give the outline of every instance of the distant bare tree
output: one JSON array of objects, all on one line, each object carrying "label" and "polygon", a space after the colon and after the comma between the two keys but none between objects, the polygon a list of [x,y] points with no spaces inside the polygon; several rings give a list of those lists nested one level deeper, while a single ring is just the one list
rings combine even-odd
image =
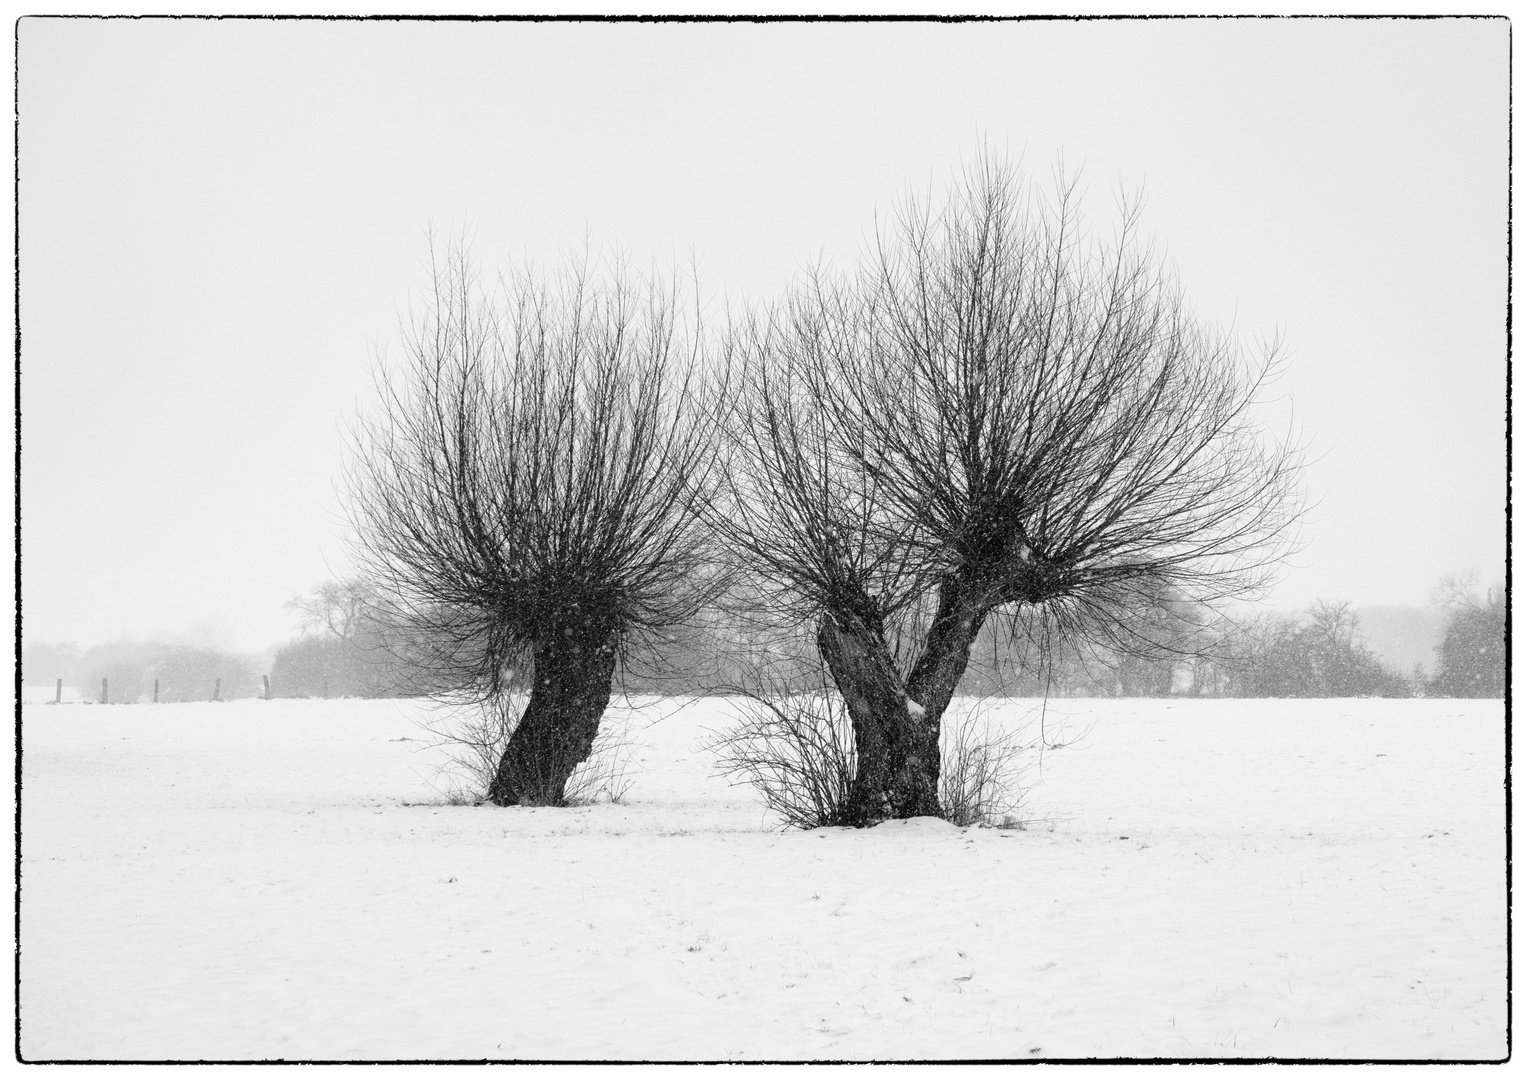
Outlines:
[{"label": "distant bare tree", "polygon": [[372,619],[381,602],[374,585],[357,575],[343,579],[322,582],[307,593],[292,598],[282,606],[296,615],[304,632],[326,634],[344,642],[355,636]]},{"label": "distant bare tree", "polygon": [[404,361],[381,369],[379,412],[356,431],[350,504],[368,575],[392,600],[415,662],[431,668],[443,690],[493,707],[508,689],[510,668],[533,667],[533,685],[487,794],[496,804],[560,805],[568,778],[592,749],[620,655],[631,646],[693,616],[718,579],[706,571],[707,533],[692,506],[706,495],[715,463],[713,410],[702,399],[698,328],[683,326],[677,282],[639,281],[618,266],[596,279],[585,258],[548,277],[519,269],[488,290],[460,248],[433,262],[427,309],[404,331]]},{"label": "distant bare tree", "polygon": [[416,670],[410,657],[411,632],[398,633],[394,604],[371,582],[357,575],[325,582],[283,605],[297,615],[302,636],[278,648],[270,673],[273,694],[279,697],[382,697],[413,696],[430,691],[433,681],[429,672]]},{"label": "distant bare tree", "polygon": [[1273,370],[1272,354],[1247,363],[1230,342],[1194,320],[1161,263],[1135,241],[1132,211],[1111,245],[1087,246],[1080,236],[1070,187],[1046,204],[1004,164],[983,156],[939,211],[909,200],[856,276],[809,275],[784,304],[733,329],[729,353],[742,382],[730,415],[726,496],[712,520],[776,611],[815,628],[816,643],[852,721],[857,762],[848,815],[856,824],[938,812],[939,724],[983,624],[994,615],[1018,616],[1056,641],[1091,641],[1148,655],[1163,648],[1159,596],[1171,594],[1179,611],[1257,592],[1287,548],[1287,531],[1300,512],[1297,452],[1265,435],[1250,413]]}]

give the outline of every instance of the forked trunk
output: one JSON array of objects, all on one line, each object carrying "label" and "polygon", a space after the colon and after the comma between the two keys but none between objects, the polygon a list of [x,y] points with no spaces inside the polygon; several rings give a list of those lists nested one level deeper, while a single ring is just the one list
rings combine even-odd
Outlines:
[{"label": "forked trunk", "polygon": [[849,795],[848,820],[858,826],[917,816],[943,816],[938,794],[941,763],[940,740],[941,718],[969,661],[970,648],[980,628],[984,613],[966,610],[961,584],[950,578],[940,590],[940,607],[909,679],[902,682],[883,633],[856,618],[825,616],[819,628],[818,646],[846,706],[854,729],[856,768]]},{"label": "forked trunk", "polygon": [[610,699],[615,662],[614,644],[608,637],[553,636],[534,651],[534,682],[530,700],[502,756],[487,797],[497,805],[557,806],[563,803],[568,780],[578,765],[590,756],[601,719]]},{"label": "forked trunk", "polygon": [[909,710],[907,695],[882,636],[855,620],[840,620],[830,615],[823,618],[818,635],[818,647],[848,710],[853,728],[856,766],[849,792],[846,821],[860,827],[888,819],[940,814],[937,791],[939,765],[936,721],[930,730],[916,708]]}]

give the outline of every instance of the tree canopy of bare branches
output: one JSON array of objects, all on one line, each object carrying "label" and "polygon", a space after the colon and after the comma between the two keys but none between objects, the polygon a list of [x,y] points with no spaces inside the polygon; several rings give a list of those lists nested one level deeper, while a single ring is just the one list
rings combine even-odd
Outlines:
[{"label": "tree canopy of bare branches", "polygon": [[703,398],[697,327],[686,325],[677,281],[639,280],[619,265],[596,276],[585,257],[548,276],[520,268],[488,288],[460,248],[432,261],[431,287],[422,312],[404,329],[401,361],[380,367],[378,409],[357,427],[349,488],[352,517],[367,573],[397,603],[414,658],[425,657],[445,690],[486,702],[505,692],[508,669],[533,665],[533,687],[488,794],[498,804],[560,804],[567,778],[593,745],[618,659],[631,644],[688,619],[705,600],[707,534],[693,507],[710,483],[715,461],[713,409]]},{"label": "tree canopy of bare branches", "polygon": [[784,303],[733,328],[728,350],[740,383],[727,419],[729,460],[716,528],[779,611],[815,628],[819,650],[853,719],[857,759],[851,817],[859,823],[938,812],[939,720],[967,666],[971,644],[990,616],[1022,612],[1062,638],[1090,638],[1145,652],[1160,647],[1160,596],[1198,606],[1257,592],[1286,551],[1288,531],[1301,511],[1297,450],[1269,437],[1251,414],[1275,366],[1271,353],[1254,361],[1191,315],[1172,277],[1135,235],[1137,218],[1128,210],[1112,243],[1090,243],[1079,228],[1073,190],[1063,183],[1048,201],[1002,161],[984,155],[963,175],[942,207],[909,199],[855,274],[808,274]]}]

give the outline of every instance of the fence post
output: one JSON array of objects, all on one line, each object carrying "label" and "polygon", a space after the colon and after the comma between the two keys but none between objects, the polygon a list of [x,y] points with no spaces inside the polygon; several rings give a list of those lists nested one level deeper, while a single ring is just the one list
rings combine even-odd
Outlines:
[{"label": "fence post", "polygon": [[220,702],[220,688],[221,680],[219,677],[215,682],[213,701],[216,702]]},{"label": "fence post", "polygon": [[101,681],[101,704],[105,704],[108,703],[108,681],[106,677],[103,677]]},{"label": "fence post", "polygon": [[157,704],[159,698],[160,680],[156,678],[154,681],[153,692],[153,702]]},{"label": "fence post", "polygon": [[262,676],[264,687],[264,699],[268,701],[271,697],[270,690],[270,678],[268,674]]},{"label": "fence post", "polygon": [[58,678],[56,681],[55,700],[54,704],[61,703],[62,679]]}]

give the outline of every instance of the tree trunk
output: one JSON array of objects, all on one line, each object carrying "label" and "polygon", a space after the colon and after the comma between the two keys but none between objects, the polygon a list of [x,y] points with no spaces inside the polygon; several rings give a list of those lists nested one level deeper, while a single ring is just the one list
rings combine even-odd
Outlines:
[{"label": "tree trunk", "polygon": [[930,761],[926,751],[927,739],[918,717],[908,710],[906,693],[883,638],[857,619],[829,614],[822,619],[818,634],[818,647],[849,712],[854,734],[856,767],[848,798],[846,821],[857,826],[871,825],[886,819],[939,814],[936,752]]},{"label": "tree trunk", "polygon": [[908,679],[908,693],[925,711],[937,726],[969,664],[972,649],[984,623],[988,608],[980,601],[985,595],[979,585],[964,577],[950,574],[940,582],[938,607],[921,652]]},{"label": "tree trunk", "polygon": [[938,609],[912,673],[905,682],[899,677],[883,633],[852,616],[825,616],[817,633],[820,652],[848,709],[855,735],[856,771],[849,795],[848,820],[858,826],[914,816],[943,816],[938,794],[941,763],[940,744],[941,718],[969,662],[969,655],[986,613],[965,601],[972,591],[963,580],[950,575],[941,583]]},{"label": "tree trunk", "polygon": [[534,653],[534,681],[529,703],[513,732],[487,795],[497,805],[558,806],[564,802],[566,785],[575,768],[589,756],[610,696],[615,664],[615,644],[609,636],[568,634],[551,638],[537,646]]}]

